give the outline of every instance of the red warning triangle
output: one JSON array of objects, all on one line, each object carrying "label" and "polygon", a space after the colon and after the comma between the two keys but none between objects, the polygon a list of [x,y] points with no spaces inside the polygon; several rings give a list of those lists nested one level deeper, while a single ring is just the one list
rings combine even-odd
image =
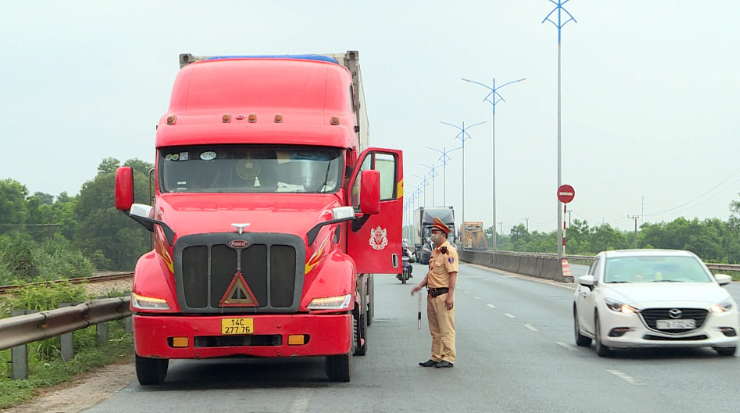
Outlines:
[{"label": "red warning triangle", "polygon": [[255,307],[259,305],[251,290],[244,279],[241,272],[237,272],[226,291],[219,304],[220,307]]}]

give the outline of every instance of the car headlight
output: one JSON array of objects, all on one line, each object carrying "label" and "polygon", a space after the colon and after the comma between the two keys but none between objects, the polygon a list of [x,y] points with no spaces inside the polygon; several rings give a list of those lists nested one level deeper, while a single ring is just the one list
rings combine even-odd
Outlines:
[{"label": "car headlight", "polygon": [[732,301],[728,299],[719,304],[712,305],[710,308],[711,311],[718,314],[723,313],[730,310],[732,307]]},{"label": "car headlight", "polygon": [[316,298],[311,301],[307,308],[311,310],[338,310],[345,309],[349,307],[351,302],[352,296],[351,294],[346,294],[348,295],[339,296]]},{"label": "car headlight", "polygon": [[133,307],[137,309],[144,310],[170,310],[170,306],[167,304],[166,300],[158,298],[143,296],[133,293],[131,295],[131,302]]},{"label": "car headlight", "polygon": [[622,303],[618,301],[609,299],[605,299],[605,303],[608,309],[612,311],[617,312],[624,314],[632,314],[638,312],[637,309],[629,305]]}]

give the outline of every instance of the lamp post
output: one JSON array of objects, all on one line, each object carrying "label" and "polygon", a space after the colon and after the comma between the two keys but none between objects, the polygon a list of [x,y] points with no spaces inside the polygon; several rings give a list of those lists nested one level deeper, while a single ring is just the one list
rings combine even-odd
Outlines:
[{"label": "lamp post", "polygon": [[426,186],[429,186],[426,175],[423,177],[417,175],[413,175],[413,176],[422,180],[422,182],[420,185],[422,186],[424,195],[424,206],[426,206]]},{"label": "lamp post", "polygon": [[442,155],[437,159],[442,162],[443,168],[443,205],[445,206],[447,205],[446,200],[446,165],[451,159],[447,154],[451,152],[462,148],[458,147],[447,151],[445,147],[441,150],[431,147],[427,147],[427,148],[438,152]]},{"label": "lamp post", "polygon": [[[464,121],[462,123],[462,127],[449,123],[440,121],[440,123],[456,128],[460,131],[455,137],[455,139],[460,139],[462,142],[462,211],[463,232],[459,235],[461,240],[465,240],[464,236],[465,234],[465,184],[464,186],[465,178],[465,150],[465,141],[473,138],[465,130],[485,123],[487,122],[479,122],[469,126],[466,129]],[[464,251],[464,242],[461,246]]]},{"label": "lamp post", "polygon": [[435,177],[438,176],[438,172],[435,172],[439,165],[428,165],[420,163],[419,164],[426,167],[430,170],[428,174],[431,176],[432,180],[432,206],[436,205],[435,204]]},{"label": "lamp post", "polygon": [[[569,0],[548,0],[556,6],[546,17],[542,22],[549,21],[558,29],[558,165],[557,188],[562,185],[561,172],[561,31],[564,25],[571,21],[577,22],[573,16],[563,7]],[[557,203],[558,217],[558,258],[562,260],[563,254],[563,211],[559,199]],[[557,11],[557,23],[549,18]],[[562,16],[563,11],[568,17],[563,23]]]},{"label": "lamp post", "polygon": [[[497,87],[496,86],[495,78],[493,78],[492,86],[489,86],[480,82],[469,80],[464,78],[461,80],[471,83],[477,84],[486,88],[490,91],[483,100],[483,102],[489,102],[492,106],[492,212],[493,218],[492,222],[496,223],[496,198],[495,175],[495,124],[496,104],[505,100],[498,92],[498,90],[510,84],[520,82],[526,80],[526,78],[522,78],[517,80],[511,81]],[[497,246],[495,226],[494,227],[492,236],[493,244],[493,253],[496,253],[496,244]]]}]

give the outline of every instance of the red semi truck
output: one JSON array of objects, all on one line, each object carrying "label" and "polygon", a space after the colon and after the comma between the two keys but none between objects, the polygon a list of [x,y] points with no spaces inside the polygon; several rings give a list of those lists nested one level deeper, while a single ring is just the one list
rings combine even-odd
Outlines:
[{"label": "red semi truck", "polygon": [[116,175],[116,207],[154,233],[154,249],[141,257],[136,265],[132,290],[133,320],[137,378],[143,386],[163,383],[170,359],[195,359],[236,356],[276,358],[326,356],[326,373],[331,381],[350,381],[354,355],[364,355],[368,347],[367,327],[372,323],[373,309],[373,274],[396,274],[401,272],[403,172],[401,151],[368,147],[369,132],[358,52],[327,55],[180,57],[181,68],[174,83],[169,109],[157,126],[153,206],[134,203],[132,169],[122,166]]}]

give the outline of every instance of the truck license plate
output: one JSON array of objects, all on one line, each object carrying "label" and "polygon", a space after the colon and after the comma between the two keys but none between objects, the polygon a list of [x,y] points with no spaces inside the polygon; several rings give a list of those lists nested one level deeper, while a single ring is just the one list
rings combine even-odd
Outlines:
[{"label": "truck license plate", "polygon": [[254,330],[252,318],[228,318],[226,319],[222,319],[221,327],[222,335],[232,335],[249,334],[253,334]]},{"label": "truck license plate", "polygon": [[657,328],[662,330],[669,329],[695,329],[695,319],[686,319],[684,320],[657,320]]}]

